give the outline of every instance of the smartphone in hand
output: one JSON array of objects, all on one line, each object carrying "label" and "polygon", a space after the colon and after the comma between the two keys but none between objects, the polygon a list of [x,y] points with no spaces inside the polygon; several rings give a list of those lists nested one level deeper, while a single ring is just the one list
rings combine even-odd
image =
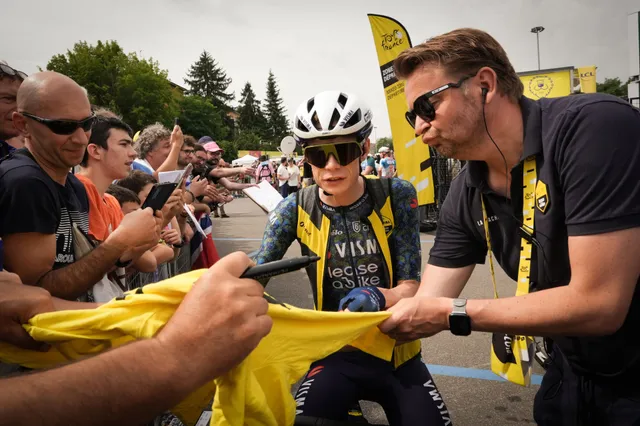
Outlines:
[{"label": "smartphone in hand", "polygon": [[165,183],[161,183],[155,184],[149,193],[142,206],[142,209],[150,207],[152,208],[154,212],[161,210],[164,206],[178,185],[174,182],[167,182]]}]

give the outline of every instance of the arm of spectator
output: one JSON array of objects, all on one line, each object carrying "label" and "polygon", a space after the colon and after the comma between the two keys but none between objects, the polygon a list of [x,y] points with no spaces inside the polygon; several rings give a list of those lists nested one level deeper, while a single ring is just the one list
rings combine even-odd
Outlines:
[{"label": "arm of spectator", "polygon": [[252,168],[244,167],[238,167],[234,168],[216,168],[210,171],[209,176],[216,178],[222,178],[235,176],[239,174],[255,174],[256,170]]},{"label": "arm of spectator", "polygon": [[[201,176],[197,176],[193,178],[189,187],[189,191],[193,194],[194,197],[198,197],[204,195],[206,188],[208,184],[207,180],[199,177]],[[188,202],[192,203],[196,200],[187,200]]]},{"label": "arm of spectator", "polygon": [[184,137],[180,127],[176,125],[173,130],[170,138],[171,148],[170,152],[168,156],[164,162],[154,171],[153,176],[157,179],[159,179],[158,174],[161,172],[169,171],[173,171],[178,169],[178,163],[179,155],[183,145],[184,141]]},{"label": "arm of spectator", "polygon": [[161,227],[162,228],[166,227],[170,223],[172,219],[182,211],[182,192],[179,188],[174,191],[165,204],[162,209],[163,221]]},{"label": "arm of spectator", "polygon": [[[256,281],[237,278],[253,263],[244,253],[234,253],[222,259],[199,279],[167,324],[155,338],[135,342],[75,363],[43,372],[0,380],[0,412],[3,424],[112,425],[139,425],[177,404],[197,388],[225,373],[242,361],[270,331],[272,322],[267,314],[268,304],[263,298],[263,289]],[[25,288],[30,291],[40,290],[43,294],[36,297],[27,294],[9,307],[3,305],[0,317],[0,339],[5,340],[5,332],[7,324],[15,331],[23,331],[23,337],[29,338],[20,325],[35,314],[52,310],[45,293],[39,289]],[[25,290],[24,286],[16,285],[14,289]],[[6,292],[4,287],[0,293],[4,296]]]},{"label": "arm of spectator", "polygon": [[140,256],[133,260],[132,265],[137,271],[145,273],[149,273],[154,272],[157,268],[157,263],[155,258],[150,250],[145,250]]},{"label": "arm of spectator", "polygon": [[56,253],[56,238],[54,234],[49,235],[37,233],[9,234],[3,239],[5,250],[5,262],[8,269],[18,274],[24,284],[41,286],[54,296],[66,299],[75,299],[84,293],[107,273],[126,251],[150,244],[159,238],[156,228],[156,222],[150,208],[131,213],[124,218],[120,226],[101,244],[84,257],[67,266],[53,270]]},{"label": "arm of spectator", "polygon": [[234,191],[235,190],[240,190],[251,187],[258,187],[258,185],[256,184],[246,184],[236,183],[231,181],[226,178],[220,178],[219,183],[228,190]]},{"label": "arm of spectator", "polygon": [[157,265],[160,265],[170,261],[174,258],[175,254],[172,248],[166,245],[161,243],[156,245],[151,251],[156,259]]}]

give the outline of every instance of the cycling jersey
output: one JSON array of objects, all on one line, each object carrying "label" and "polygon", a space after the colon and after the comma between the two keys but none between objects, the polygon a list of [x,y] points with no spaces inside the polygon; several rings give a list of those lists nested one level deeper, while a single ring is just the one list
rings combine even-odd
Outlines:
[{"label": "cycling jersey", "polygon": [[[293,194],[282,201],[270,215],[261,246],[255,259],[258,264],[274,261],[282,258],[291,244],[297,237],[298,227],[305,219],[298,217],[298,198],[311,195],[323,215],[330,223],[326,252],[317,254],[325,258],[322,284],[315,282],[317,274],[311,267],[307,271],[311,280],[317,307],[322,310],[338,311],[338,303],[352,288],[371,285],[388,288],[400,280],[420,280],[419,216],[414,202],[416,195],[414,187],[407,181],[396,179],[390,181],[390,190],[394,206],[392,213],[387,214],[393,218],[381,216],[387,229],[393,219],[393,229],[386,242],[374,235],[373,227],[369,219],[374,211],[375,202],[370,186],[379,183],[386,186],[389,181],[368,178],[364,195],[350,206],[334,208],[321,202],[318,195],[318,187],[314,185],[301,191],[299,196]],[[394,255],[389,268],[383,254],[384,244],[393,246]],[[389,270],[393,271],[392,283],[388,281]]]}]

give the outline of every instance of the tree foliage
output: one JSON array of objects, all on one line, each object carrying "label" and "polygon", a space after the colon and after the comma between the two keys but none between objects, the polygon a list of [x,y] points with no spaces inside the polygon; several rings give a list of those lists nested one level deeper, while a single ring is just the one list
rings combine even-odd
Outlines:
[{"label": "tree foliage", "polygon": [[391,150],[393,150],[393,143],[392,138],[388,137],[383,137],[376,140],[376,148],[378,149],[382,147],[387,147]]},{"label": "tree foliage", "polygon": [[267,84],[266,97],[264,105],[264,113],[267,123],[265,136],[271,144],[279,144],[282,139],[291,133],[288,120],[286,114],[274,74],[270,69]]},{"label": "tree foliage", "polygon": [[180,123],[183,133],[192,135],[198,138],[207,135],[217,139],[227,137],[227,129],[220,116],[220,114],[216,107],[212,105],[209,101],[201,97],[192,95],[182,96],[182,98],[179,102],[179,111]]},{"label": "tree foliage", "polygon": [[263,114],[260,101],[256,97],[255,93],[252,88],[251,84],[247,82],[243,89],[237,110],[239,117],[237,124],[240,132],[250,132],[264,137],[266,130],[266,120]]},{"label": "tree foliage", "polygon": [[223,113],[231,109],[229,104],[234,98],[234,94],[227,92],[232,80],[209,53],[205,50],[194,64],[192,64],[187,74],[189,78],[184,79],[189,88],[189,94],[200,96],[208,100]]}]

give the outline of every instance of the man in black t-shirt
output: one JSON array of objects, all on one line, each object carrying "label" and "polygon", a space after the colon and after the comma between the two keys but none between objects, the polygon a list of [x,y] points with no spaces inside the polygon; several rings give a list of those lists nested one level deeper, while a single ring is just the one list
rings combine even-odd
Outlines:
[{"label": "man in black t-shirt", "polygon": [[23,283],[43,287],[53,295],[65,299],[74,299],[81,296],[115,266],[127,266],[135,252],[156,244],[159,238],[158,218],[154,218],[150,209],[128,215],[117,229],[99,246],[81,259],[75,258],[73,225],[86,235],[88,231],[88,202],[84,187],[69,170],[80,163],[85,153],[94,117],[85,92],[74,81],[63,75],[51,72],[36,73],[25,80],[18,91],[18,112],[13,113],[13,123],[25,138],[25,148],[14,152],[0,164],[0,236],[4,241],[5,268],[19,275]]},{"label": "man in black t-shirt", "polygon": [[[436,37],[401,53],[394,63],[397,78],[406,79],[407,119],[421,139],[445,157],[469,161],[454,182],[442,208],[436,236],[418,294],[391,307],[392,317],[380,328],[400,340],[430,336],[447,329],[460,336],[475,331],[494,332],[494,357],[505,367],[530,365],[533,354],[524,336],[553,337],[548,367],[534,405],[534,417],[538,425],[628,425],[640,423],[640,342],[636,336],[640,327],[640,250],[640,111],[615,97],[597,94],[533,101],[523,97],[523,86],[501,46],[491,36],[479,30],[462,29]],[[477,263],[484,263],[488,250],[517,285],[517,296],[490,300],[457,300]],[[514,375],[525,370],[512,368]]]}]

